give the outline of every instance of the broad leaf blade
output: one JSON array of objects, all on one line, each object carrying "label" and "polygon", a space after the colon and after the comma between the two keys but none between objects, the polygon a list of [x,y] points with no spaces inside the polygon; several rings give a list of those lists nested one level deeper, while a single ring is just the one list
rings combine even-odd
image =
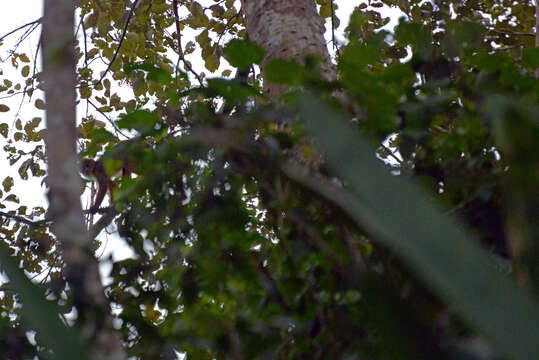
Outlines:
[{"label": "broad leaf blade", "polygon": [[[474,327],[487,337],[497,349],[511,359],[532,359],[536,354],[539,329],[539,309],[536,303],[524,295],[514,283],[497,271],[488,255],[476,245],[476,241],[459,225],[442,214],[440,210],[430,202],[414,184],[402,177],[391,176],[374,155],[374,151],[362,137],[348,125],[346,119],[311,97],[305,97],[301,103],[301,115],[315,139],[327,156],[329,164],[348,185],[349,190],[335,189],[331,199],[341,207],[376,240],[391,248],[445,301],[452,306]],[[313,182],[302,182],[324,196],[324,189]],[[301,182],[301,176],[289,170],[289,174]]]},{"label": "broad leaf blade", "polygon": [[53,359],[68,360],[75,359],[90,360],[80,341],[74,333],[74,329],[68,329],[61,322],[58,315],[58,311],[52,303],[46,301],[43,295],[36,285],[32,284],[21,269],[19,269],[14,260],[9,254],[7,247],[3,244],[0,245],[0,266],[7,274],[10,280],[10,285],[21,298],[23,303],[21,311],[24,322],[27,326],[27,330],[36,330],[37,334],[38,340],[54,351]]}]

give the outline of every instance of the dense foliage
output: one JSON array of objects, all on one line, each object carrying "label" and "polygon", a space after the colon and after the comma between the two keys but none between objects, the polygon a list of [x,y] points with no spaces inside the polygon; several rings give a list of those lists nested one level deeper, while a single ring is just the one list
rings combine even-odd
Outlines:
[{"label": "dense foliage", "polygon": [[[176,358],[177,352],[186,353],[188,359],[327,358],[368,359],[532,359],[533,333],[538,333],[536,296],[539,292],[538,196],[539,82],[535,76],[539,60],[533,32],[535,7],[525,2],[495,1],[374,1],[357,6],[346,29],[347,43],[339,45],[335,60],[340,79],[329,82],[320,79],[316,59],[306,59],[305,65],[278,60],[267,66],[264,80],[286,84],[292,89],[277,106],[264,96],[256,64],[264,57],[257,45],[247,42],[235,1],[219,1],[206,8],[194,1],[179,1],[184,17],[177,20],[172,3],[164,0],[142,1],[131,15],[129,5],[121,1],[80,0],[79,68],[80,102],[92,109],[78,125],[82,158],[113,151],[120,141],[130,137],[148,146],[131,146],[139,177],[119,179],[114,209],[103,210],[109,230],[126,241],[135,258],[114,262],[106,292],[118,315],[118,327],[130,355],[141,359]],[[0,240],[28,274],[45,273],[39,286],[63,317],[72,311],[68,289],[61,276],[62,263],[45,208],[22,205],[12,190],[14,182],[45,175],[40,118],[0,123],[0,133],[8,140],[3,150],[21,179],[3,178]],[[9,359],[47,357],[47,327],[27,326],[20,315],[29,310],[23,292],[33,287],[13,277],[0,290],[0,351]],[[23,86],[5,78],[0,91],[11,95],[23,88],[28,97],[39,87],[39,73],[30,74],[30,56],[14,51],[11,62],[26,77]],[[223,57],[246,78],[225,70],[218,79],[195,73],[185,57],[199,48],[207,70],[216,72]],[[387,22],[380,13],[381,6],[398,6],[405,15],[392,33],[381,29]],[[179,31],[200,30],[194,42],[182,43]],[[319,1],[322,15],[331,19],[331,1]],[[37,328],[37,346],[31,345],[24,333]],[[91,231],[106,230],[88,214]],[[523,331],[502,336],[505,325]],[[127,99],[118,90],[130,86],[133,94]],[[525,296],[512,285],[514,279],[527,291]],[[110,65],[102,69],[91,64],[99,59]],[[112,171],[120,165],[108,160],[104,165]],[[94,249],[103,243],[103,236],[96,237]],[[2,255],[3,268],[11,260]]]}]

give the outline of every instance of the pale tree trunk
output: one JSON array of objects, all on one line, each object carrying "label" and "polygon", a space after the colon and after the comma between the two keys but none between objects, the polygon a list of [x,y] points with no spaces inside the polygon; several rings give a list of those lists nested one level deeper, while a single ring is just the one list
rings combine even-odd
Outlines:
[{"label": "pale tree trunk", "polygon": [[50,215],[54,221],[52,229],[62,248],[65,265],[65,276],[68,282],[78,314],[77,320],[84,338],[91,345],[93,358],[97,360],[114,359],[126,359],[118,337],[111,326],[111,317],[98,272],[98,264],[91,254],[91,242],[84,225],[80,196],[81,185],[76,147],[76,100],[75,89],[76,83],[74,45],[74,15],[76,0],[45,0],[41,42],[43,51],[43,76],[46,105],[47,126],[45,140],[47,154]]},{"label": "pale tree trunk", "polygon": [[[250,39],[266,50],[266,56],[262,64],[262,69],[271,60],[280,58],[288,60],[292,59],[301,63],[306,55],[312,55],[325,61],[321,68],[323,75],[326,79],[335,79],[335,71],[330,62],[330,58],[324,37],[324,26],[316,8],[315,0],[241,0],[243,14],[246,27]],[[265,90],[271,97],[276,98],[286,89],[280,86],[272,84],[265,84]]]}]

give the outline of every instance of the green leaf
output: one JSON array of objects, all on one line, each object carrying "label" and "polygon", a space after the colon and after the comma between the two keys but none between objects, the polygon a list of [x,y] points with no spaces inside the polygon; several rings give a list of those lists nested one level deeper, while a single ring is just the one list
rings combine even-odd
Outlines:
[{"label": "green leaf", "polygon": [[264,59],[265,51],[255,43],[247,40],[234,39],[227,43],[224,49],[224,55],[226,60],[233,66],[239,69],[240,71],[248,69],[253,64],[258,64]]},{"label": "green leaf", "polygon": [[133,129],[138,131],[141,133],[146,133],[154,129],[159,119],[156,114],[146,110],[137,110],[123,116],[117,123],[118,126],[123,129]]},{"label": "green leaf", "polygon": [[156,4],[152,6],[152,11],[157,14],[161,14],[168,10],[169,6],[168,4],[164,3],[162,4]]},{"label": "green leaf", "polygon": [[539,68],[539,47],[537,47],[526,51],[523,55],[523,62],[526,67],[533,70]]},{"label": "green leaf", "polygon": [[109,176],[113,176],[117,171],[121,169],[123,162],[119,160],[112,158],[106,158],[108,159],[104,159],[104,163],[103,163],[105,171]]},{"label": "green leaf", "polygon": [[266,65],[264,70],[265,80],[270,83],[285,84],[294,85],[298,85],[302,84],[304,77],[304,68],[295,62],[281,59],[273,60]]},{"label": "green leaf", "polygon": [[107,142],[116,139],[116,137],[110,132],[104,128],[94,128],[92,131],[92,136],[93,142],[97,143],[98,144]]},{"label": "green leaf", "polygon": [[172,80],[171,74],[163,68],[159,67],[147,62],[143,63],[138,63],[130,64],[126,65],[124,71],[129,76],[135,70],[142,70],[148,73],[147,79],[158,82],[162,84],[169,84]]},{"label": "green leaf", "polygon": [[256,92],[253,88],[239,83],[235,80],[228,80],[220,78],[215,78],[206,80],[208,84],[207,88],[201,89],[205,94],[211,97],[218,96],[222,96],[228,101],[232,101],[232,102],[245,99],[247,97],[255,94]]},{"label": "green leaf", "polygon": [[492,261],[485,252],[475,245],[474,239],[460,226],[446,216],[423,195],[416,186],[403,177],[391,176],[374,155],[374,151],[362,137],[346,124],[347,119],[337,114],[311,97],[306,97],[301,103],[301,116],[328,157],[329,164],[348,185],[348,190],[332,186],[329,182],[321,186],[318,180],[301,174],[288,166],[289,174],[337,204],[373,238],[394,250],[442,299],[453,306],[471,325],[484,334],[501,353],[514,360],[535,358],[539,328],[539,307],[531,299],[525,296],[515,284],[497,271]]}]

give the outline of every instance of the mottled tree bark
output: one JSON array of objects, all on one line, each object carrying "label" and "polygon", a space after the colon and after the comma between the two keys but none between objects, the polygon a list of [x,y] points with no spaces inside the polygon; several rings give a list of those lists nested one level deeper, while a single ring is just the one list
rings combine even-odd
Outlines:
[{"label": "mottled tree bark", "polygon": [[90,239],[84,225],[80,196],[81,182],[78,170],[78,156],[76,150],[76,100],[75,89],[76,83],[74,45],[74,15],[76,0],[45,0],[43,25],[41,41],[43,52],[43,82],[45,94],[47,126],[45,140],[48,164],[49,210],[54,222],[52,230],[62,247],[65,266],[64,273],[70,288],[78,315],[77,321],[81,328],[81,333],[86,341],[91,345],[93,359],[126,359],[119,338],[111,327],[111,317],[100,279],[97,262],[92,255]]},{"label": "mottled tree bark", "polygon": [[[265,49],[266,56],[262,64],[262,69],[270,61],[278,58],[302,62],[306,55],[312,55],[325,61],[321,68],[324,76],[328,79],[335,79],[335,70],[331,65],[329,55],[324,37],[325,28],[316,8],[315,0],[241,0],[244,19],[249,38]],[[272,97],[278,97],[286,89],[274,84],[265,84],[265,90]]]}]

